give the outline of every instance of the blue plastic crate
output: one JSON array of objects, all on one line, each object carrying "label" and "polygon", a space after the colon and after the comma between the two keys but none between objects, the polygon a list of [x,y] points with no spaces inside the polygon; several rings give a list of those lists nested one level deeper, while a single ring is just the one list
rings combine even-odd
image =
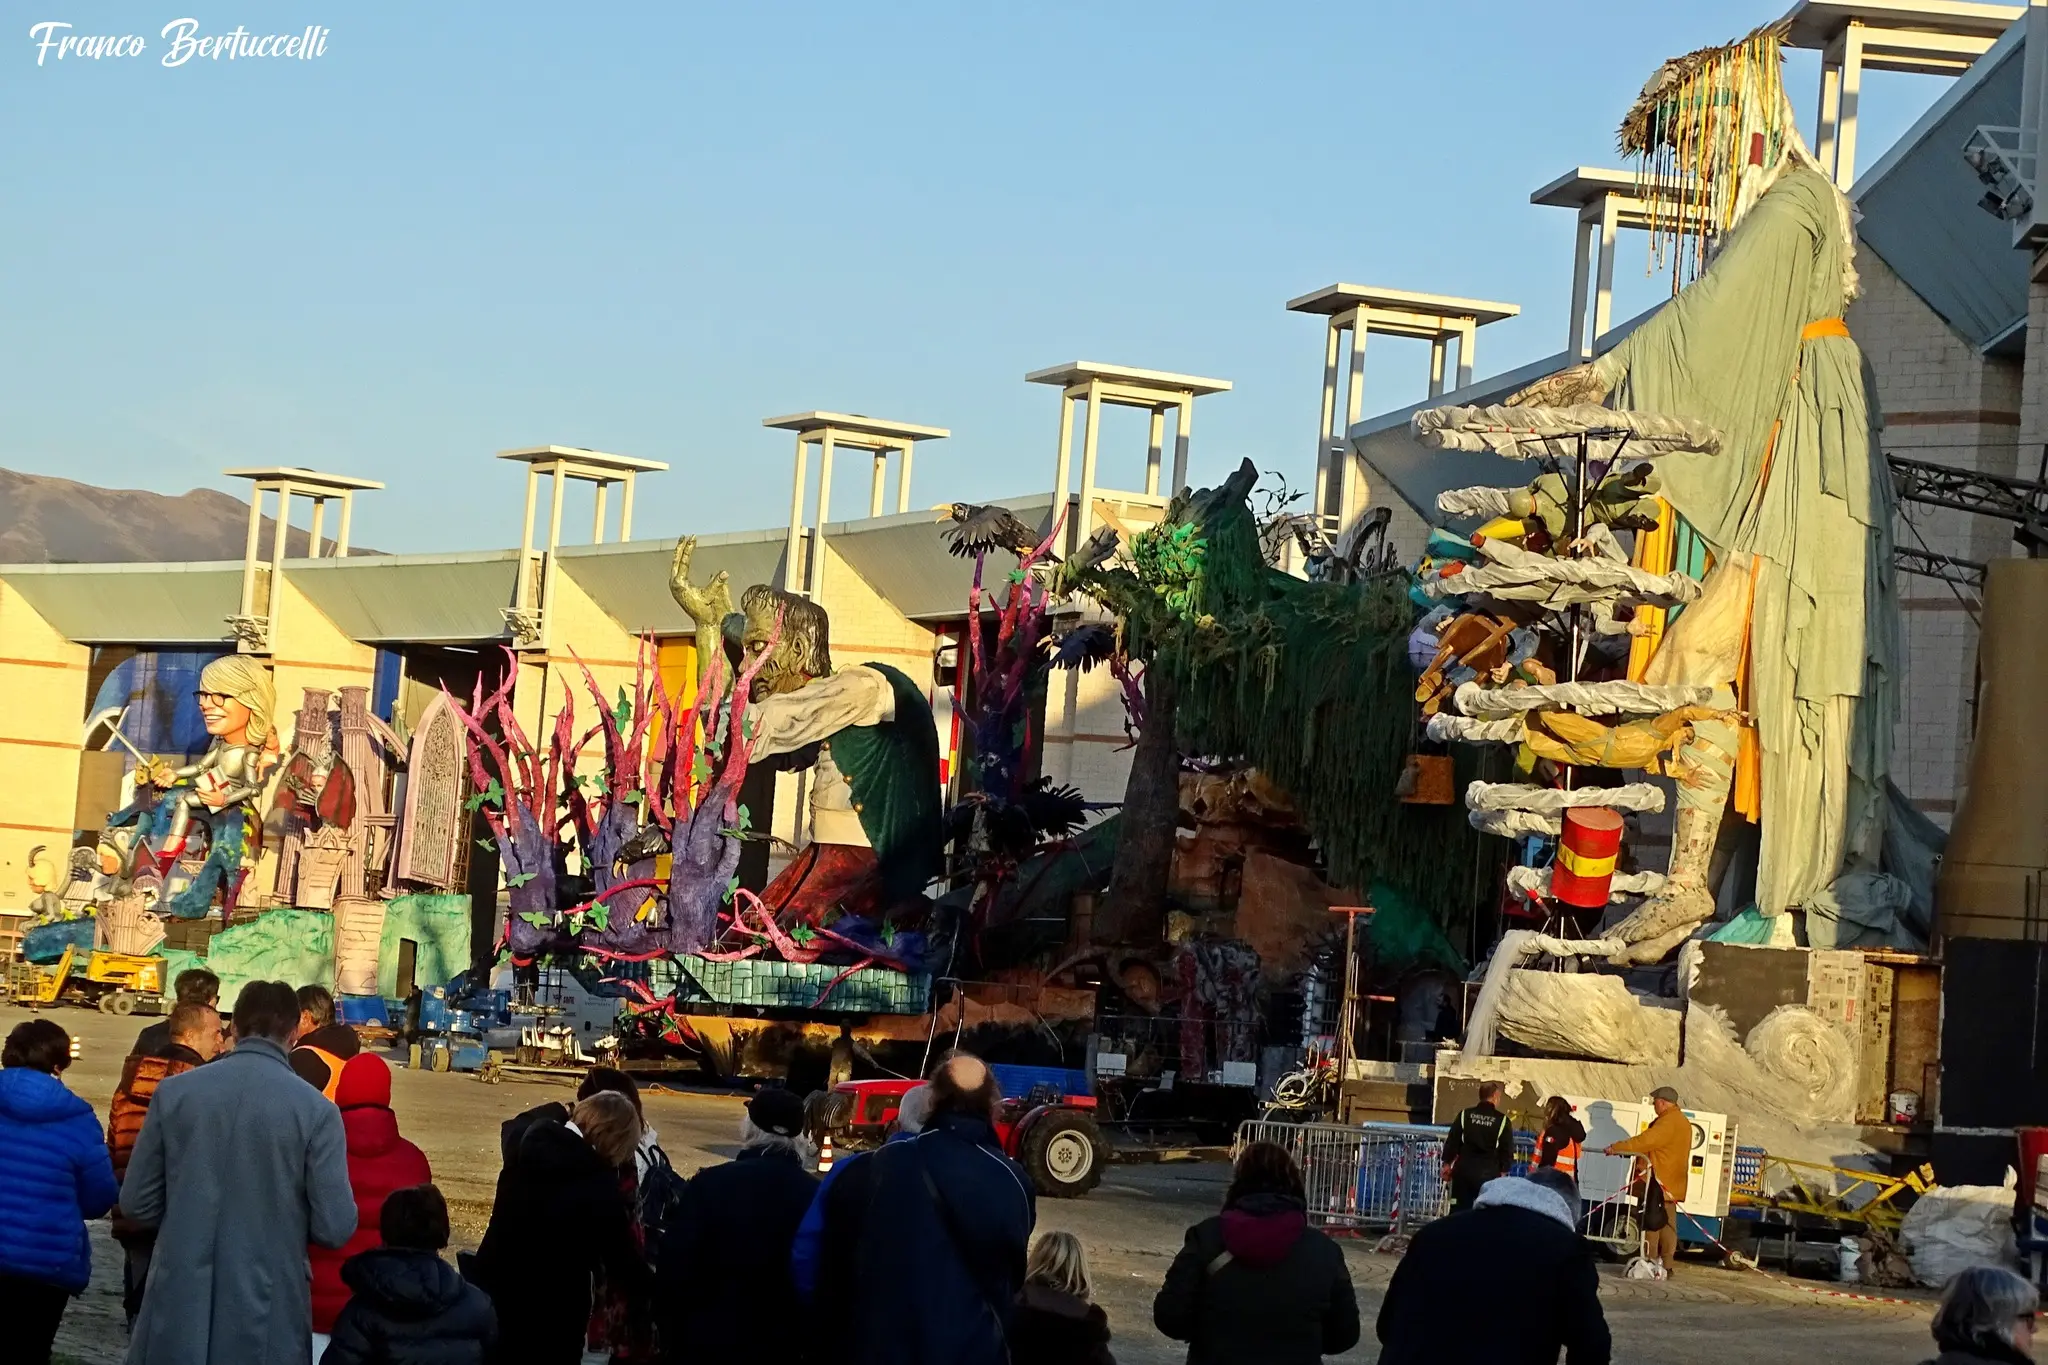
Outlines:
[{"label": "blue plastic crate", "polygon": [[1037,1066],[992,1064],[990,1068],[1004,1096],[1014,1098],[1025,1097],[1041,1084],[1056,1094],[1084,1096],[1093,1094],[1088,1074],[1082,1070]]},{"label": "blue plastic crate", "polygon": [[374,996],[341,996],[336,999],[337,1010],[342,1022],[352,1025],[372,1025],[382,1027],[389,1026],[389,1017],[385,1000]]}]

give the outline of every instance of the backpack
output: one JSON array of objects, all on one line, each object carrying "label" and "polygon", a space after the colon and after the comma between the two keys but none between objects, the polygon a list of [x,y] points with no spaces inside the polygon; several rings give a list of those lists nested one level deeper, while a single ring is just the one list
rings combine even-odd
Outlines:
[{"label": "backpack", "polygon": [[637,1214],[644,1233],[644,1244],[651,1259],[658,1258],[664,1235],[674,1221],[683,1196],[686,1180],[674,1170],[664,1151],[656,1144],[647,1148],[647,1168],[639,1177],[637,1188]]}]

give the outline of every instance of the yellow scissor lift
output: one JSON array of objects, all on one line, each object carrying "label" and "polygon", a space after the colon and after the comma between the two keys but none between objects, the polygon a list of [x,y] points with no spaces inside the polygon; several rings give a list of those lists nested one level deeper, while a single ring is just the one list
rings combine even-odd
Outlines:
[{"label": "yellow scissor lift", "polygon": [[1913,1198],[1930,1191],[1936,1184],[1932,1165],[1923,1165],[1901,1177],[1773,1156],[1754,1147],[1739,1150],[1730,1207],[1806,1216],[1895,1235]]},{"label": "yellow scissor lift", "polygon": [[34,1009],[59,1003],[96,1005],[101,1011],[120,1016],[159,1006],[164,982],[164,960],[158,957],[89,949],[82,957],[76,946],[69,946],[56,964],[44,969],[25,963],[12,964],[9,993],[15,1002]]}]

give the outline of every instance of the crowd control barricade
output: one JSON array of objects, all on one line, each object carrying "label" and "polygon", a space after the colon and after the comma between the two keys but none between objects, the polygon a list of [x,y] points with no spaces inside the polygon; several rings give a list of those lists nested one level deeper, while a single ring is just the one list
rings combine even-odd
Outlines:
[{"label": "crowd control barricade", "polygon": [[[1254,1119],[1239,1126],[1232,1157],[1254,1142],[1274,1142],[1292,1155],[1303,1171],[1308,1221],[1316,1227],[1395,1233],[1409,1232],[1448,1213],[1451,1197],[1442,1164],[1442,1148],[1448,1129],[1437,1125],[1295,1123]],[[1585,1176],[1599,1176],[1596,1189],[1582,1191],[1580,1229],[1589,1239],[1634,1252],[1640,1240],[1634,1157],[1589,1157],[1581,1158]],[[1510,1174],[1524,1175],[1534,1155],[1534,1138],[1519,1131],[1515,1136],[1516,1159]]]}]

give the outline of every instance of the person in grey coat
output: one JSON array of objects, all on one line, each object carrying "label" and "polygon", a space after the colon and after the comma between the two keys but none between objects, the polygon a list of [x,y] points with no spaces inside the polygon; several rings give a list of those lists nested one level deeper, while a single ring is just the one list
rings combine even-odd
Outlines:
[{"label": "person in grey coat", "polygon": [[155,1093],[120,1194],[125,1215],[143,1226],[156,1226],[158,1237],[127,1359],[130,1365],[276,1365],[308,1361],[312,1336],[308,1243],[339,1249],[356,1230],[357,1208],[348,1177],[344,1131],[339,1110],[292,1072],[287,1058],[300,1013],[296,997],[287,983],[257,981],[244,987],[233,1010],[237,1045],[211,1063],[165,1080]]}]

